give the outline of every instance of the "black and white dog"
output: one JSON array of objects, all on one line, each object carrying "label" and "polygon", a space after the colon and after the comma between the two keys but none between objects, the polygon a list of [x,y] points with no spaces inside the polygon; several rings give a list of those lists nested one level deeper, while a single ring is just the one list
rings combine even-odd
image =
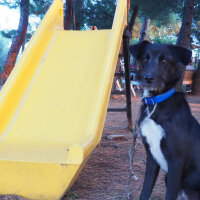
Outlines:
[{"label": "black and white dog", "polygon": [[142,78],[141,82],[144,90],[143,95],[144,96],[143,103],[141,110],[141,116],[139,121],[141,134],[145,145],[147,156],[147,163],[144,183],[140,199],[143,200],[149,200],[160,169],[161,167],[166,173],[166,184],[167,188],[166,193],[166,200],[176,200],[180,191],[184,191],[190,200],[200,200],[200,126],[196,119],[192,115],[188,104],[183,93],[175,91],[175,87],[181,76],[180,69],[180,65],[186,65],[189,63],[191,56],[191,51],[187,49],[172,45],[156,44],[152,44],[146,41],[140,43],[130,47],[131,54],[135,57],[138,63]]}]

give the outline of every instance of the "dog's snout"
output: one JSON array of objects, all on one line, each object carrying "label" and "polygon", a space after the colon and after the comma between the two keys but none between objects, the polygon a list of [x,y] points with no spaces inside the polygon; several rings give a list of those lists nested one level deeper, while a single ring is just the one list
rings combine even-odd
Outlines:
[{"label": "dog's snout", "polygon": [[144,76],[145,81],[153,81],[154,79],[154,77],[150,74],[148,74]]}]

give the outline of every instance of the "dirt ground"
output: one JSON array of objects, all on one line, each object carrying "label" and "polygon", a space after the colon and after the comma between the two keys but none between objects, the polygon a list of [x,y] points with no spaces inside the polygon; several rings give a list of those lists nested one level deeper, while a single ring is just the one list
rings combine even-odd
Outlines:
[{"label": "dirt ground", "polygon": [[[120,200],[125,199],[125,195],[126,191],[129,172],[129,161],[128,152],[130,147],[132,143],[132,133],[126,129],[127,123],[126,113],[113,113],[109,112],[107,115],[103,133],[102,138],[100,145],[96,148],[85,167],[81,173],[79,177],[71,189],[68,199],[91,200]],[[132,199],[137,200],[140,194],[142,185],[143,183],[145,167],[145,161],[146,157],[142,142],[140,140],[138,143],[134,161],[134,171],[138,179],[137,181],[132,181],[130,188],[133,192]],[[164,174],[161,170],[153,192],[151,200],[163,200],[165,191]],[[200,97],[194,96],[188,96],[188,100],[190,104],[193,115],[200,121]],[[110,100],[109,107],[121,107],[125,106],[125,98],[121,97],[116,99],[112,98]],[[115,134],[125,135],[128,140],[115,140],[115,141],[106,139],[106,136]],[[133,97],[132,102],[133,120],[136,113],[137,106],[139,99]]]},{"label": "dirt ground", "polygon": [[[115,113],[109,112],[107,115],[101,142],[92,154],[85,167],[67,195],[63,200],[71,200],[75,199],[80,200],[120,200],[125,199],[125,195],[129,172],[129,161],[128,152],[132,142],[132,133],[127,128],[127,122],[126,113]],[[134,200],[139,199],[139,196],[143,182],[145,167],[145,152],[141,140],[138,143],[134,161],[134,171],[138,179],[137,181],[132,181],[130,187],[131,191],[134,192],[132,198]],[[165,191],[164,178],[164,174],[161,170],[152,195],[151,200],[163,200]],[[190,104],[192,112],[200,123],[200,97],[194,96],[188,96],[188,100]],[[120,97],[118,98],[111,98],[109,105],[110,108],[124,107],[126,102],[124,97]],[[134,119],[139,98],[132,97],[132,103],[133,119]],[[105,137],[109,135],[125,135],[125,140],[109,140]],[[22,200],[22,198],[10,195],[12,196],[0,196],[0,200]]]}]

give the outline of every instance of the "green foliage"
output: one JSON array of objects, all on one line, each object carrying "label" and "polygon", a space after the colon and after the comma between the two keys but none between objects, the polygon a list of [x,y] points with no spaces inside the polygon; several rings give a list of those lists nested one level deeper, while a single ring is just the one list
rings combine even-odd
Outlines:
[{"label": "green foliage", "polygon": [[[146,16],[150,18],[151,20],[151,27],[152,25],[156,27],[157,27],[157,32],[159,32],[159,34],[153,33],[150,29],[150,34],[149,39],[153,41],[153,42],[162,43],[164,42],[169,43],[175,43],[176,37],[178,33],[180,28],[180,24],[182,20],[183,8],[184,4],[184,0],[165,0],[159,1],[161,0],[153,0],[149,1],[143,0],[139,0],[135,1],[131,1],[132,4],[131,7],[135,4],[139,4],[139,12],[138,16],[140,20],[141,19]],[[194,37],[200,41],[200,14],[199,16],[200,10],[200,0],[195,0],[194,14],[193,17],[192,33]],[[167,33],[163,31],[164,27],[167,28],[171,28],[173,31]],[[139,34],[138,32],[137,35]]]},{"label": "green foliage", "polygon": [[137,38],[133,38],[130,42],[130,46],[135,44],[139,42],[139,39]]},{"label": "green foliage", "polygon": [[[12,39],[16,34],[17,30],[6,30],[4,31],[0,31],[1,36],[4,38],[5,41],[7,39],[12,40]],[[29,24],[29,28],[26,34],[25,41],[25,43],[29,41],[32,36],[33,32],[31,29],[31,28]]]},{"label": "green foliage", "polygon": [[14,35],[15,35],[17,31],[15,30],[4,30],[6,31],[1,31],[0,34],[4,37],[10,39],[12,39]]},{"label": "green foliage", "polygon": [[[30,14],[36,15],[40,17],[43,17],[46,12],[51,4],[52,4],[53,0],[30,0]],[[0,5],[8,6],[10,9],[14,9],[19,8],[20,2],[20,0],[0,0]]]},{"label": "green foliage", "polygon": [[161,43],[170,44],[174,44],[175,46],[177,38],[178,37],[166,35],[162,35],[154,38],[152,38],[152,42],[155,43]]},{"label": "green foliage", "polygon": [[[177,24],[180,25],[182,15],[183,5],[184,0],[153,0],[149,1],[145,0],[139,0],[135,1],[131,1],[131,6],[130,13],[132,13],[132,8],[134,4],[139,4],[139,12],[138,16],[140,25],[144,16],[150,17],[151,21],[151,25],[158,27],[159,32],[161,29],[161,34],[150,33],[150,40],[158,42],[170,42],[174,43],[175,37],[171,36],[176,36],[178,32],[177,29]],[[107,29],[111,28],[115,11],[116,5],[117,0],[74,0],[75,3],[76,21],[80,23],[80,29],[87,29],[91,26],[97,26],[98,29]],[[53,0],[30,0],[30,15],[39,17],[41,20],[47,11]],[[200,41],[200,0],[196,0],[195,3],[193,23],[192,28],[192,32],[195,37]],[[6,5],[11,8],[15,8],[19,7],[20,0],[0,0],[0,5]],[[11,31],[5,31],[2,33],[3,37],[12,38],[15,33],[15,29]],[[162,32],[163,27],[171,27],[177,30],[172,33],[166,33]],[[26,39],[29,40],[29,39],[33,33],[33,27],[29,25]],[[137,36],[140,30],[139,26],[137,32]],[[38,25],[36,24],[34,27]]]},{"label": "green foliage", "polygon": [[[52,4],[53,0],[30,0],[30,16],[32,16],[33,17],[31,18],[38,17],[41,19],[42,19],[50,6]],[[20,0],[0,0],[0,5],[8,6],[10,9],[14,9],[19,8],[20,4]],[[25,40],[25,42],[28,42],[33,34],[36,28],[39,24],[39,23],[32,23],[29,16],[29,23],[27,32]],[[17,31],[18,30],[2,30],[4,31],[0,31],[1,35],[6,38],[11,39],[14,37]]]},{"label": "green foliage", "polygon": [[44,16],[51,4],[52,4],[53,0],[32,0],[30,3],[30,14],[36,15],[37,16],[41,18]]},{"label": "green foliage", "polygon": [[200,0],[196,0],[195,3],[193,18],[192,31],[194,35],[198,40],[200,43]]},{"label": "green foliage", "polygon": [[9,8],[14,9],[18,7],[20,0],[0,0],[0,5],[8,6]]},{"label": "green foliage", "polygon": [[[111,28],[114,16],[116,5],[116,0],[86,0],[82,1],[80,0],[76,0],[75,3],[76,14],[76,18],[80,19],[80,25],[82,29],[86,28],[84,27],[97,26],[98,29],[107,29]],[[78,18],[77,16],[78,14]]]},{"label": "green foliage", "polygon": [[181,3],[184,1],[180,0],[153,0],[149,1],[145,0],[139,0],[137,1],[131,1],[132,3],[132,5],[137,4],[139,5],[139,17],[148,17],[152,20],[150,21],[156,21],[156,22],[158,26],[163,25],[168,25],[171,23],[172,23],[177,20],[180,13],[182,9],[183,4]]}]

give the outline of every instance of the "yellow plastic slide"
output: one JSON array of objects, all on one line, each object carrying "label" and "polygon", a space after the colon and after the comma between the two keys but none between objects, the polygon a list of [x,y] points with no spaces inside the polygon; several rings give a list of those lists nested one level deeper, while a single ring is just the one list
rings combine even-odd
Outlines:
[{"label": "yellow plastic slide", "polygon": [[84,31],[67,31],[63,30],[63,4],[61,0],[55,0],[11,74],[8,80],[0,92],[0,194],[17,194],[29,199],[52,200],[60,199],[74,182],[93,150],[100,141],[105,119],[116,64],[124,28],[127,21],[127,9],[126,0],[119,0],[117,6],[113,25],[111,30]]}]

